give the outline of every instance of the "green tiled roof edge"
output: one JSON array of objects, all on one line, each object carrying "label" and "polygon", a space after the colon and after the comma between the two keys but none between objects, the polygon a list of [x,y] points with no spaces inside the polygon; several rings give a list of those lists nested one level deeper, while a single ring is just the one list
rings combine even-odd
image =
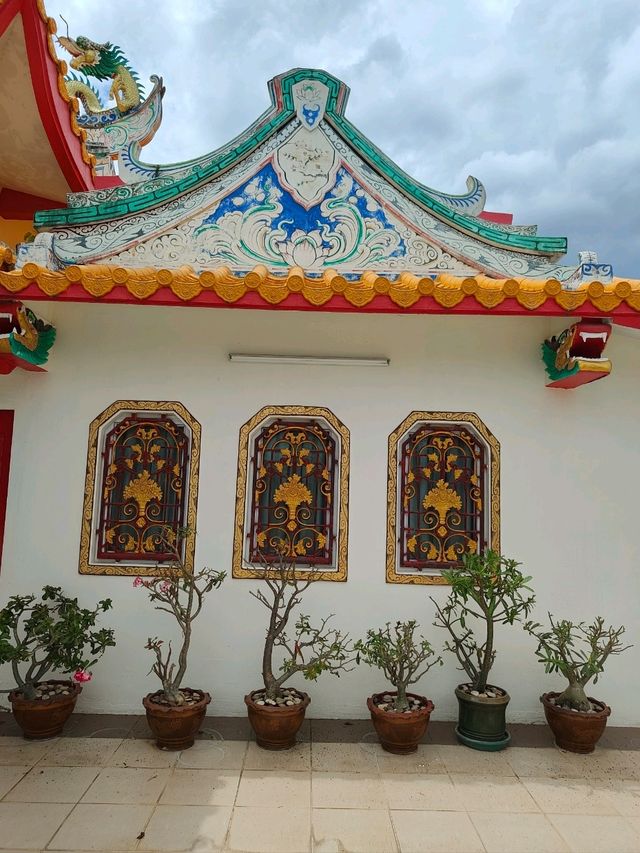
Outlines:
[{"label": "green tiled roof edge", "polygon": [[241,158],[250,154],[294,116],[292,86],[301,79],[318,79],[329,88],[326,116],[339,134],[374,168],[392,183],[441,220],[474,237],[500,247],[518,251],[551,255],[567,253],[567,239],[563,237],[550,237],[526,235],[493,228],[489,222],[465,216],[454,211],[432,196],[394,163],[361,133],[342,115],[338,101],[341,84],[339,80],[320,70],[298,69],[281,78],[283,108],[250,137],[240,138],[238,145],[204,168],[195,168],[192,173],[170,185],[127,200],[108,202],[93,206],[37,211],[34,217],[34,226],[39,229],[59,226],[88,224],[117,218],[142,211],[180,196],[234,166]]}]

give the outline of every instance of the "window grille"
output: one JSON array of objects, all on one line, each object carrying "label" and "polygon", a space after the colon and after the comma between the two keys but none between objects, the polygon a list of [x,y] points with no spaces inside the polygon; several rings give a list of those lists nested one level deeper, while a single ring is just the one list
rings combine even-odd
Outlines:
[{"label": "window grille", "polygon": [[100,560],[146,562],[155,563],[170,560],[175,556],[169,547],[176,543],[178,530],[185,525],[186,488],[189,460],[189,437],[184,428],[165,414],[126,413],[103,435],[101,453],[101,477],[99,485],[99,513],[97,528],[96,557]]},{"label": "window grille", "polygon": [[252,476],[249,495],[248,556],[250,562],[258,562],[261,555],[268,559],[283,553],[300,565],[325,566],[332,564],[335,540],[334,516],[335,505],[336,443],[329,430],[316,420],[296,420],[276,419],[265,426],[253,437],[250,449]]},{"label": "window grille", "polygon": [[462,555],[484,551],[487,546],[484,499],[487,471],[486,448],[463,424],[420,424],[402,441],[400,458],[400,567],[419,570],[449,568],[459,566]]},{"label": "window grille", "polygon": [[460,566],[465,555],[500,549],[500,444],[478,416],[471,412],[414,411],[409,414],[389,436],[387,507],[386,582],[409,584],[446,584],[442,571]]}]

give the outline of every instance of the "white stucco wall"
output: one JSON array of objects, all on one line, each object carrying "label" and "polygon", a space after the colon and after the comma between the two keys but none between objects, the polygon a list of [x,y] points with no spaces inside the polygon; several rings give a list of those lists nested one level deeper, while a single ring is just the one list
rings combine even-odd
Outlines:
[{"label": "white stucco wall", "polygon": [[[239,426],[267,403],[328,406],[352,432],[348,583],[321,583],[307,593],[304,608],[314,616],[335,612],[335,621],[357,636],[389,620],[416,618],[438,648],[445,639],[434,627],[429,592],[444,600],[446,588],[385,584],[387,436],[412,409],[476,411],[502,444],[502,551],[522,561],[539,595],[535,616],[542,620],[549,608],[555,615],[584,620],[601,613],[613,623],[625,623],[635,648],[611,662],[593,693],[613,705],[613,725],[640,725],[638,705],[640,571],[637,500],[640,465],[638,444],[640,340],[615,328],[607,350],[615,369],[609,378],[573,392],[547,390],[538,347],[545,336],[567,326],[562,319],[369,316],[264,311],[58,304],[34,306],[59,328],[48,375],[18,371],[0,380],[0,408],[16,409],[4,555],[0,577],[0,601],[54,582],[87,603],[111,596],[115,605],[107,620],[117,628],[117,647],[104,655],[77,706],[84,712],[140,712],[140,696],[157,686],[147,674],[152,660],[143,647],[149,635],[173,636],[168,615],[155,613],[141,591],[132,589],[131,579],[79,576],[77,570],[88,426],[95,416],[116,399],[180,400],[203,425],[196,564],[230,570]],[[259,664],[266,612],[248,593],[254,581],[228,579],[219,592],[211,595],[195,631],[188,684],[208,688],[214,697],[211,714],[244,715],[243,694],[259,685]],[[510,720],[541,721],[540,692],[560,685],[533,658],[533,641],[518,626],[498,632],[498,654],[492,680],[511,692]],[[366,717],[365,697],[383,684],[377,672],[361,667],[337,680],[328,675],[308,686],[313,717]],[[390,368],[267,366],[228,363],[231,351],[389,356]],[[449,654],[444,665],[418,686],[436,702],[435,720],[456,717],[453,688],[461,678]],[[8,667],[0,672],[2,687],[10,686]]]}]

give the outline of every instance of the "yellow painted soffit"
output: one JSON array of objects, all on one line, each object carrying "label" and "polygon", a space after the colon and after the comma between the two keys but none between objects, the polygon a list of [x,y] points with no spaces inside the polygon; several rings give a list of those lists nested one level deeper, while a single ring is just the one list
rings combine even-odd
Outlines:
[{"label": "yellow painted soffit", "polygon": [[507,298],[513,298],[523,307],[534,312],[550,300],[565,311],[575,312],[587,303],[607,315],[623,304],[640,313],[640,280],[615,279],[606,285],[598,281],[583,284],[576,290],[564,290],[556,279],[538,280],[524,278],[494,279],[481,275],[468,277],[440,274],[434,279],[403,272],[393,281],[372,271],[365,272],[356,280],[348,280],[334,270],[328,270],[318,277],[310,277],[300,268],[291,268],[285,276],[272,275],[262,264],[241,276],[224,267],[197,273],[189,266],[173,270],[149,268],[130,269],[106,265],[71,266],[55,272],[29,262],[18,270],[0,272],[0,291],[15,295],[34,283],[45,297],[54,298],[75,284],[95,298],[105,297],[115,287],[123,287],[137,300],[144,301],[159,292],[171,293],[184,302],[189,302],[208,290],[228,304],[238,303],[249,291],[255,291],[266,304],[278,305],[291,294],[300,294],[310,306],[319,307],[329,302],[335,294],[341,294],[354,307],[363,307],[382,295],[387,295],[398,307],[410,309],[423,296],[430,296],[444,309],[453,309],[466,297],[471,296],[485,310],[495,309]]},{"label": "yellow painted soffit", "polygon": [[57,81],[58,91],[62,99],[68,104],[70,112],[70,122],[73,133],[79,138],[81,145],[81,154],[83,161],[93,169],[96,161],[94,155],[90,154],[86,147],[87,132],[77,123],[77,116],[79,112],[79,102],[77,98],[69,96],[64,79],[68,71],[67,62],[59,59],[56,52],[53,37],[57,31],[56,21],[52,18],[48,17],[43,0],[36,0],[37,9],[41,19],[46,26],[47,32],[48,51],[57,68]]}]

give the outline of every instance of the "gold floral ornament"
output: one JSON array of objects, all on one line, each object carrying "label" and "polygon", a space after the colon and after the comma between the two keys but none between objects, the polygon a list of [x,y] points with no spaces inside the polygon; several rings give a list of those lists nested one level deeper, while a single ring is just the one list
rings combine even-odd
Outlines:
[{"label": "gold floral ornament", "polygon": [[289,518],[287,528],[291,531],[295,530],[296,526],[296,515],[298,507],[304,503],[311,504],[312,500],[312,494],[302,481],[299,474],[293,474],[286,482],[281,484],[276,490],[274,494],[274,498],[277,503],[284,503],[288,506]]},{"label": "gold floral ornament", "polygon": [[151,477],[148,470],[144,470],[137,478],[129,482],[125,488],[123,494],[125,500],[134,500],[138,505],[138,517],[136,523],[138,527],[144,527],[146,508],[149,502],[155,499],[159,501],[162,499],[163,493],[159,485]]},{"label": "gold floral ornament", "polygon": [[447,513],[452,509],[460,510],[462,506],[460,497],[451,487],[447,485],[443,479],[440,479],[434,488],[431,489],[423,499],[423,506],[426,511],[433,507],[438,514],[441,526],[445,523]]}]

